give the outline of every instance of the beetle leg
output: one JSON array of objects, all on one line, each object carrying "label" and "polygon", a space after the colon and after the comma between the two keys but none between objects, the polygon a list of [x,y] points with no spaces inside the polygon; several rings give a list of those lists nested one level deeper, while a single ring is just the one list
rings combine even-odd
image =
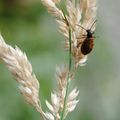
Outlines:
[{"label": "beetle leg", "polygon": [[82,36],[82,37],[79,38],[79,37],[76,39],[81,39],[86,38],[86,36]]},{"label": "beetle leg", "polygon": [[84,33],[82,36],[86,36]]}]

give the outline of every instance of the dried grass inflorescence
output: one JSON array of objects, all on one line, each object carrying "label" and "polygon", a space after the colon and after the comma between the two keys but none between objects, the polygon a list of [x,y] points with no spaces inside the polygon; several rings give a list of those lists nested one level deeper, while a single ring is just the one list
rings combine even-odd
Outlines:
[{"label": "dried grass inflorescence", "polygon": [[[79,66],[77,65],[81,65],[81,66],[85,64],[87,60],[87,55],[82,54],[81,49],[81,45],[78,46],[79,43],[80,45],[84,40],[86,38],[82,38],[82,36],[86,34],[86,31],[77,25],[80,25],[86,29],[90,29],[90,28],[92,24],[96,19],[96,11],[97,9],[96,4],[96,0],[66,0],[65,3],[66,10],[67,12],[65,13],[60,5],[60,1],[56,3],[54,0],[42,0],[43,4],[47,7],[49,13],[51,13],[54,17],[55,15],[56,20],[59,25],[59,31],[64,35],[66,39],[65,44],[65,48],[68,49],[69,49],[69,28],[71,29],[72,33],[71,32],[72,44],[72,54],[74,59],[75,67]],[[92,29],[93,33],[95,30],[95,25]]]},{"label": "dried grass inflorescence", "polygon": [[[92,23],[96,20],[96,0],[66,0],[65,3],[65,12],[61,5],[62,0],[41,0],[44,5],[47,9],[49,13],[53,15],[56,19],[56,20],[59,25],[59,30],[65,37],[66,38],[65,43],[65,48],[70,51],[69,52],[69,68],[64,65],[58,66],[56,68],[56,75],[58,82],[58,89],[52,93],[51,94],[51,102],[45,101],[47,106],[49,110],[48,112],[44,112],[42,109],[39,97],[39,83],[35,75],[32,71],[32,67],[30,63],[27,58],[26,54],[21,51],[16,45],[15,49],[9,45],[5,43],[5,42],[1,35],[0,36],[0,57],[6,65],[9,70],[15,78],[19,84],[20,86],[20,90],[25,100],[30,104],[36,108],[38,112],[42,115],[42,119],[45,120],[64,120],[68,114],[74,110],[78,102],[77,98],[79,93],[79,91],[75,87],[70,93],[68,90],[68,86],[74,76],[74,73],[78,65],[83,65],[86,63],[88,55],[83,54],[81,50],[82,43],[86,40],[82,36],[87,34],[85,29],[91,29],[92,32],[96,31],[95,30],[95,25],[91,28]],[[73,70],[71,70],[71,63],[72,65],[71,58],[71,54],[72,54],[74,62],[73,63]]]},{"label": "dried grass inflorescence", "polygon": [[19,84],[20,85],[19,89],[20,87],[20,92],[21,92],[24,98],[27,102],[28,103],[35,107],[37,110],[38,111],[42,113],[41,106],[39,104],[40,100],[39,102],[39,83],[35,75],[32,71],[32,67],[30,63],[27,58],[26,54],[24,53],[16,46],[15,49],[9,45],[5,43],[5,42],[1,35],[0,36],[0,57],[4,63],[5,63],[7,67]]},{"label": "dried grass inflorescence", "polygon": [[[56,67],[56,76],[58,80],[58,90],[53,93],[51,93],[51,102],[50,104],[47,100],[46,103],[47,107],[48,107],[50,112],[46,112],[45,114],[47,119],[50,120],[60,120],[60,113],[62,112],[64,105],[64,101],[66,93],[67,86],[68,72],[68,68],[63,65],[62,65],[58,67]],[[79,92],[76,88],[74,89],[69,93],[67,98],[66,101],[66,105],[64,115],[64,120],[65,118],[69,112],[72,112],[75,108],[79,100],[76,99],[79,93]]]},{"label": "dried grass inflorescence", "polygon": [[[63,65],[59,66],[61,67],[56,67],[56,76],[58,80],[58,89],[56,92],[52,93],[51,94],[51,103],[49,103],[46,99],[46,104],[49,109],[50,112],[44,112],[41,107],[39,97],[39,83],[35,75],[32,71],[32,67],[30,63],[27,58],[26,54],[21,51],[16,45],[16,47],[15,49],[11,46],[5,43],[5,42],[1,35],[0,36],[0,57],[7,67],[19,84],[20,86],[20,91],[22,94],[27,103],[31,104],[32,106],[36,108],[38,112],[40,112],[43,117],[43,119],[54,120],[60,120],[60,114],[63,109],[65,96],[67,87],[68,72],[68,68]],[[73,111],[75,108],[78,102],[76,99],[78,95],[79,91],[75,88],[72,92],[70,92],[67,98],[65,113],[65,117],[66,117],[68,113]],[[70,83],[70,80],[69,81]]]}]

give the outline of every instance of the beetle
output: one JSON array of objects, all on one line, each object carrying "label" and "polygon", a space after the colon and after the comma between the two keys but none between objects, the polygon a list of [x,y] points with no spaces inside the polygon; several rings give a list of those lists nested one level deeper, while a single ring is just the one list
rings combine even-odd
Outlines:
[{"label": "beetle", "polygon": [[[84,34],[82,38],[84,38],[84,39],[81,46],[81,51],[83,55],[85,55],[89,54],[92,50],[94,46],[94,32],[91,31],[91,30],[93,26],[96,22],[96,19],[91,26],[90,29],[86,29],[80,25],[77,26],[79,26],[86,31],[87,34],[85,36]],[[81,43],[76,46],[79,47],[79,46]]]}]

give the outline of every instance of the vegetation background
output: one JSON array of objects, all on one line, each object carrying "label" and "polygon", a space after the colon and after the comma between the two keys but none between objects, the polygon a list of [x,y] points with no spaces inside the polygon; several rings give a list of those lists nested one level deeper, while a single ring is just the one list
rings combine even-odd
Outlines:
[{"label": "vegetation background", "polygon": [[[97,27],[95,35],[95,46],[93,51],[90,55],[86,66],[84,67],[79,67],[79,70],[77,71],[76,78],[73,82],[73,85],[78,87],[80,91],[80,102],[75,111],[71,113],[67,119],[70,120],[120,120],[120,93],[120,51],[119,53],[120,45],[120,29],[119,31],[120,19],[119,13],[120,11],[120,0],[98,0],[98,10]],[[46,99],[50,100],[50,93],[56,88],[55,71],[56,64],[67,62],[68,56],[67,52],[64,52],[63,45],[64,37],[59,33],[57,29],[57,25],[53,17],[50,16],[39,0],[0,0],[0,30],[7,43],[11,44],[12,46],[17,45],[24,51],[25,51],[33,67],[35,73],[40,82],[40,93],[42,104],[45,111],[46,107],[44,101]],[[19,92],[18,85],[13,78],[3,63],[0,60],[0,120],[40,120],[40,116],[33,108],[26,104]]]}]

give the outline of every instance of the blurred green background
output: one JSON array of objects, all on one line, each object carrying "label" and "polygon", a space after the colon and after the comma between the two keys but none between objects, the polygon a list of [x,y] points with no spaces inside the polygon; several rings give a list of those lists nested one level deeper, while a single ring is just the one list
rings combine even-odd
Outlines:
[{"label": "blurred green background", "polygon": [[[120,45],[120,30],[119,32],[120,18],[119,14],[120,8],[120,0],[99,0],[98,3],[98,18],[97,27],[95,35],[96,37],[95,42],[95,46],[93,51],[90,55],[86,66],[78,69],[75,81],[72,82],[73,86],[77,86],[80,91],[80,102],[75,111],[70,114],[69,115],[66,120],[120,120],[120,93],[119,95],[120,87],[120,55],[119,51]],[[56,24],[54,18],[49,15],[39,0],[0,0],[0,31],[7,43],[13,46],[18,45],[22,50],[26,52],[28,58],[33,66],[33,70],[40,82],[40,92],[41,100],[44,110],[47,110],[44,100],[46,99],[50,100],[50,95],[52,90],[56,89],[55,85],[57,81],[56,82],[55,75],[55,69],[56,65],[67,62],[68,56],[67,52],[64,52],[63,45],[64,37],[58,32]],[[5,66],[0,61],[0,120],[40,120],[39,114],[33,108],[26,104],[18,90],[18,85],[9,72]]]}]

